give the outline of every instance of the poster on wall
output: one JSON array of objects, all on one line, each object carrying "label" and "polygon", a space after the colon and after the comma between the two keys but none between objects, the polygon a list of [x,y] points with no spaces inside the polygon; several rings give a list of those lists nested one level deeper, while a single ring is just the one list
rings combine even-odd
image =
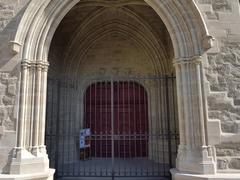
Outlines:
[{"label": "poster on wall", "polygon": [[90,158],[91,150],[91,131],[88,127],[87,129],[82,129],[80,130],[79,139],[80,156],[80,159],[83,160]]}]

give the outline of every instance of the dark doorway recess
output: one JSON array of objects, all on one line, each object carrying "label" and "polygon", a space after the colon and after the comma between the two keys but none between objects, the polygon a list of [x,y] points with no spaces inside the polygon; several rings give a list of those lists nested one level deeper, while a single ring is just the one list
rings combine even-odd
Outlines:
[{"label": "dark doorway recess", "polygon": [[[73,178],[102,177],[114,179],[115,178],[146,178],[171,179],[169,170],[175,166],[175,162],[179,140],[177,113],[176,89],[175,78],[171,76],[131,77],[69,77],[48,78],[48,89],[46,125],[46,141],[48,153],[50,161],[50,167],[56,169],[55,178]],[[80,159],[80,130],[88,128],[91,130],[90,143],[91,144],[89,156],[85,159]]]},{"label": "dark doorway recess", "polygon": [[[112,157],[112,136],[114,136],[114,156],[117,158],[125,158],[148,157],[148,139],[147,137],[149,133],[148,116],[148,102],[147,93],[144,88],[139,83],[128,81],[123,82],[113,82],[113,94],[111,94],[111,82],[100,82],[90,85],[86,91],[85,102],[85,127],[91,129],[93,138],[91,145],[92,149],[92,157]],[[111,113],[113,113],[113,120],[114,128],[112,132],[112,124]],[[112,103],[112,99],[113,97],[113,105]]]}]

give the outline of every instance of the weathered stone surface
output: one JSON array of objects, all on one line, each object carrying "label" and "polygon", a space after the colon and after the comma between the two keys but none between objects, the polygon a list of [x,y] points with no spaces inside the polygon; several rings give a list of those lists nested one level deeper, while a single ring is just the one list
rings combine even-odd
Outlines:
[{"label": "weathered stone surface", "polygon": [[216,150],[217,156],[232,156],[237,157],[235,156],[240,156],[240,145],[238,144],[223,144],[216,146]]},{"label": "weathered stone surface", "polygon": [[8,91],[7,91],[10,96],[15,96],[16,94],[16,84],[13,84],[8,86]]},{"label": "weathered stone surface", "polygon": [[15,98],[10,97],[6,96],[3,96],[2,100],[4,105],[8,106],[9,105],[13,105],[15,101]]},{"label": "weathered stone surface", "polygon": [[0,95],[3,95],[5,93],[6,89],[6,85],[0,83]]},{"label": "weathered stone surface", "polygon": [[222,159],[218,158],[217,163],[218,170],[219,169],[228,169],[228,165],[229,163],[227,159]]},{"label": "weathered stone surface", "polygon": [[4,125],[5,126],[7,130],[15,130],[16,118],[15,116],[14,118],[14,107],[16,106],[17,88],[17,81],[18,81],[17,77],[12,76],[8,73],[0,73],[0,125]]},{"label": "weathered stone surface", "polygon": [[217,163],[218,169],[224,170],[229,169],[240,169],[240,144],[228,143],[230,144],[225,144],[217,145],[216,147]]},{"label": "weathered stone surface", "polygon": [[7,112],[6,108],[2,107],[0,109],[0,125],[2,125],[7,118]]},{"label": "weathered stone surface", "polygon": [[0,139],[2,135],[3,136],[5,132],[5,127],[1,125],[0,126]]},{"label": "weathered stone surface", "polygon": [[0,32],[2,31],[17,14],[22,7],[26,5],[26,3],[30,0],[0,0]]},{"label": "weathered stone surface", "polygon": [[231,159],[230,163],[229,164],[229,168],[234,169],[240,169],[240,156],[239,158],[235,158]]},{"label": "weathered stone surface", "polygon": [[[240,43],[235,43],[224,41],[223,43],[221,38],[230,36],[229,32],[234,32],[238,35],[238,29],[237,23],[225,23],[234,20],[234,16],[239,22],[239,9],[236,5],[237,0],[194,0],[204,6],[200,10],[204,16],[209,33],[217,38],[217,45],[221,52],[217,52],[208,54],[208,61],[209,65],[206,69],[206,75],[210,85],[210,90],[215,93],[210,94],[208,98],[209,118],[212,119],[221,119],[222,132],[240,134],[240,106]],[[17,103],[17,81],[19,80],[8,73],[0,73],[0,126],[3,125],[8,130],[14,130],[16,119],[14,116],[14,108]],[[19,22],[21,18],[21,14],[17,15],[23,7],[29,0],[0,0],[0,47],[2,42],[6,47],[10,38],[14,33],[17,27],[16,24],[10,24],[14,21]],[[219,169],[239,169],[240,151],[238,144],[222,144],[217,146],[218,166]],[[126,71],[129,74],[136,73],[137,70],[133,68],[129,69],[113,66],[109,69],[105,69],[100,66],[96,68],[89,67],[86,71],[87,72],[93,71],[100,75],[111,74],[125,74]],[[109,51],[105,54],[99,54],[102,56],[96,56],[97,48],[93,51],[88,53],[89,55],[87,59],[97,61],[99,57],[105,58],[109,55]],[[10,148],[9,151],[0,151],[0,167],[5,166]],[[0,63],[2,67],[5,61],[3,61],[3,54],[7,63],[10,58],[7,53],[0,53]],[[125,61],[121,59],[129,54],[119,51],[112,52],[120,57],[120,58],[115,61]],[[79,23],[72,23],[76,16],[77,15],[72,15],[72,19],[68,22],[67,31],[72,26]],[[2,146],[8,146],[8,140],[5,140],[6,144],[0,144]],[[111,49],[113,44],[109,42],[110,46],[105,48]],[[238,9],[236,14],[233,9]],[[59,54],[59,48],[55,54]],[[137,60],[138,59],[144,56],[136,57]],[[87,16],[82,16],[78,15],[78,17],[85,17]],[[149,23],[151,18],[147,18]],[[221,22],[222,18],[225,22]],[[144,67],[145,63],[141,65]],[[11,144],[13,147],[14,143]],[[84,19],[79,20],[83,21]]]},{"label": "weathered stone surface", "polygon": [[213,55],[209,55],[208,58],[209,65],[206,69],[206,76],[210,84],[210,90],[214,92],[220,92],[209,95],[208,99],[209,109],[209,117],[212,119],[220,119],[222,124],[222,128],[223,132],[227,132],[234,133],[238,132],[239,127],[236,122],[240,120],[240,108],[237,106],[240,94],[240,43],[234,43],[224,42],[225,46],[221,48],[221,52],[217,54]]},{"label": "weathered stone surface", "polygon": [[212,0],[213,6],[213,10],[216,11],[231,11],[232,7],[231,9],[231,5],[230,1],[232,0]]}]

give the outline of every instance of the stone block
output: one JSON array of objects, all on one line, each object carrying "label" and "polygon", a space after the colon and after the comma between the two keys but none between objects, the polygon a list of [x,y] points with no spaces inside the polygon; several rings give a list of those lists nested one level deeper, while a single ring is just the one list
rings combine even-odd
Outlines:
[{"label": "stone block", "polygon": [[220,120],[215,119],[217,120],[212,120],[208,121],[208,127],[209,143],[212,145],[219,144],[221,141],[221,125]]},{"label": "stone block", "polygon": [[175,180],[239,180],[240,178],[240,174],[235,172],[227,172],[217,173],[213,175],[208,175],[210,174],[205,175],[197,174],[193,174],[185,172],[180,172],[176,169],[171,169],[172,179]]},{"label": "stone block", "polygon": [[0,125],[2,125],[2,124],[7,118],[7,109],[3,108],[5,107],[0,107]]},{"label": "stone block", "polygon": [[5,93],[6,89],[6,85],[2,84],[1,83],[0,81],[0,95],[6,94]]},{"label": "stone block", "polygon": [[4,95],[2,100],[5,106],[6,104],[6,106],[9,105],[14,105],[15,99],[14,97],[5,96]]},{"label": "stone block", "polygon": [[217,162],[217,168],[223,170],[224,169],[228,169],[228,164],[229,164],[227,159],[218,159]]},{"label": "stone block", "polygon": [[229,168],[234,169],[240,169],[240,156],[239,158],[235,158],[231,159],[231,161],[229,163]]},{"label": "stone block", "polygon": [[232,9],[230,1],[226,0],[215,0],[211,1],[213,2],[212,6],[214,11],[231,11]]},{"label": "stone block", "polygon": [[4,126],[0,126],[0,137],[4,135],[5,133],[5,127]]},{"label": "stone block", "polygon": [[16,95],[16,85],[15,84],[11,84],[13,85],[9,85],[7,88],[7,91],[9,95],[14,96]]}]

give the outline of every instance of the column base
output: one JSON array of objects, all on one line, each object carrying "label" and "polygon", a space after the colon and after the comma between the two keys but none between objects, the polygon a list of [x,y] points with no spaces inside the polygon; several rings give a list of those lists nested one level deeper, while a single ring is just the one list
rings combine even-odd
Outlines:
[{"label": "column base", "polygon": [[212,161],[204,162],[200,162],[200,160],[195,162],[190,160],[189,161],[185,160],[187,161],[180,161],[178,162],[177,160],[177,168],[182,172],[187,172],[199,174],[215,174],[216,172],[216,167],[213,161],[211,162]]},{"label": "column base", "polygon": [[216,170],[215,155],[211,147],[207,147],[203,146],[202,148],[194,149],[188,148],[184,146],[179,145],[178,154],[178,156],[176,160],[176,165],[177,169],[181,172],[188,172],[198,174],[216,174]]},{"label": "column base", "polygon": [[48,171],[49,171],[49,160],[47,156],[47,155],[42,154],[42,155],[37,157],[33,155],[28,151],[24,149],[20,149],[16,154],[16,157],[11,159],[13,160],[12,161],[10,165],[10,174],[22,175],[27,174],[44,173]]},{"label": "column base", "polygon": [[55,170],[53,169],[47,169],[49,170],[43,173],[36,173],[21,175],[0,175],[0,180],[2,179],[3,180],[52,180],[54,179],[53,175],[54,177]]},{"label": "column base", "polygon": [[176,169],[171,169],[172,179],[175,180],[239,180],[240,178],[240,174],[228,173],[219,173],[212,175],[203,175],[187,173],[181,172]]}]

